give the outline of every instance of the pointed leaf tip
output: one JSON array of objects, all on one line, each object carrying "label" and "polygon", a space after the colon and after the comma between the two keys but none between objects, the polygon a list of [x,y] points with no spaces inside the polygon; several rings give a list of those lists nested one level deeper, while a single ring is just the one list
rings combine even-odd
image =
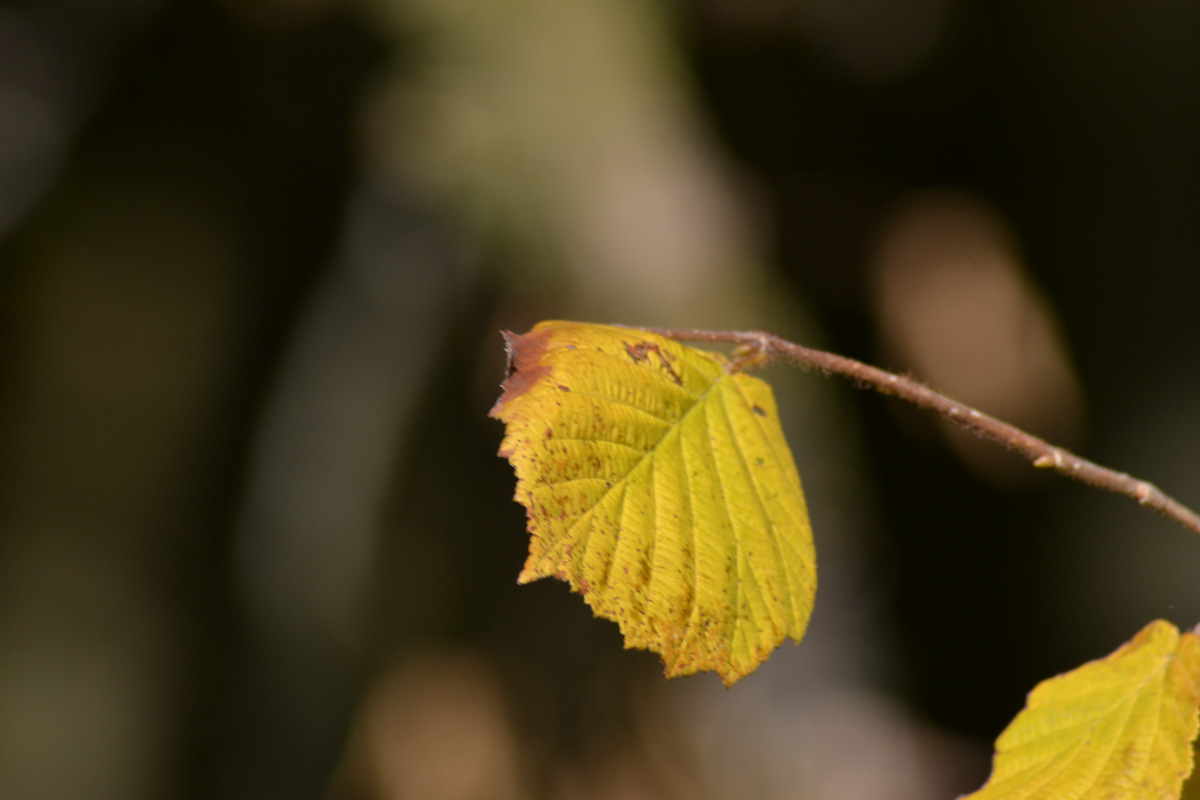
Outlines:
[{"label": "pointed leaf tip", "polygon": [[815,556],[804,497],[769,386],[754,377],[727,372],[723,356],[686,347],[672,340],[632,329],[558,321],[542,323],[523,336],[506,335],[509,365],[501,396],[489,414],[507,423],[500,453],[513,464],[518,479],[515,499],[526,507],[531,546],[519,583],[550,576],[565,580],[601,616],[618,622],[628,647],[654,650],[662,656],[668,677],[713,669],[729,685],[753,671],[787,637],[801,639],[811,613],[816,585]]},{"label": "pointed leaf tip", "polygon": [[502,393],[488,414],[493,418],[500,418],[505,404],[514,397],[518,396],[529,390],[544,374],[546,369],[540,362],[546,343],[546,335],[534,332],[520,336],[509,331],[500,331],[504,339],[507,361],[505,379],[502,384]]}]

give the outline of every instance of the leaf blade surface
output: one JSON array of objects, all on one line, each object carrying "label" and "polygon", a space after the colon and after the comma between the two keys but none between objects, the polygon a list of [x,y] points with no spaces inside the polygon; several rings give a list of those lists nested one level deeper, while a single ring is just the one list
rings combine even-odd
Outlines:
[{"label": "leaf blade surface", "polygon": [[1181,635],[1172,624],[1159,620],[1148,625],[1132,640],[1109,656],[1040,683],[1030,694],[1025,708],[998,738],[992,774],[985,786],[963,800],[1178,800],[1183,782],[1193,770],[1193,746],[1198,730],[1197,710],[1200,705],[1200,638],[1189,632]]}]

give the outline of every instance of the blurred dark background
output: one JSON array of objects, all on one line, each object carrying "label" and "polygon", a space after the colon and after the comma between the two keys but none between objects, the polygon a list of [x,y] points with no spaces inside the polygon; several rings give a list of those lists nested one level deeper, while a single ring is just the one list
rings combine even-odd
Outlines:
[{"label": "blurred dark background", "polygon": [[556,582],[515,586],[527,536],[490,408],[504,367],[499,333],[550,318],[772,331],[917,376],[953,395],[1200,506],[1200,12],[1196,3],[935,0],[18,0],[0,5],[0,795],[13,798],[879,798],[955,797],[984,781],[991,743],[1038,680],[1105,654],[1159,616],[1189,627],[1200,621],[1200,541],[1129,502],[1048,476],[892,401],[794,370],[770,369],[815,525],[822,581],[810,634],[727,693],[711,674],[665,683],[653,655],[623,651],[617,631]]}]

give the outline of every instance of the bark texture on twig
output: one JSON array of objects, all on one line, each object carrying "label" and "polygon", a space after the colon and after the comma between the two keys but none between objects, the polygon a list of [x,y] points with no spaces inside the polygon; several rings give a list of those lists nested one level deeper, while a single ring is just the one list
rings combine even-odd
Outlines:
[{"label": "bark texture on twig", "polygon": [[899,397],[919,407],[932,410],[964,429],[1025,456],[1037,467],[1046,468],[1097,487],[1129,496],[1141,504],[1164,514],[1200,534],[1200,515],[1168,496],[1152,484],[1101,466],[937,392],[909,377],[891,373],[856,360],[792,343],[765,331],[738,332],[641,328],[647,331],[681,341],[737,344],[730,366],[732,370],[747,370],[782,360],[829,375],[834,374],[850,379],[856,386]]}]

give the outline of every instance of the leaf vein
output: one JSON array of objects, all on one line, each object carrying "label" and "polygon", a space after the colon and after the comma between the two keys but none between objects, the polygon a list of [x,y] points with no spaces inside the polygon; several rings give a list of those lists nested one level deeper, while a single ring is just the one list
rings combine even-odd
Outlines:
[{"label": "leaf vein", "polygon": [[[792,583],[792,576],[787,567],[788,562],[783,555],[782,546],[775,523],[765,504],[757,477],[748,463],[742,444],[732,420],[727,403],[722,402],[722,407],[735,449],[747,475],[760,509],[766,522],[770,540],[776,557],[783,571],[788,598],[788,604],[792,611],[792,620],[797,617],[795,593]],[[785,630],[791,631],[790,619],[785,626]],[[750,403],[746,403],[748,414]],[[745,401],[744,393],[739,392]]]},{"label": "leaf vein", "polygon": [[[621,442],[605,439],[581,437],[564,437],[557,436],[547,439],[547,441],[574,441],[601,444],[608,444],[631,450],[644,456],[646,454],[650,452]],[[631,472],[636,465],[628,470]]]},{"label": "leaf vein", "polygon": [[[717,482],[721,492],[721,510],[725,513],[733,539],[735,566],[738,578],[734,583],[734,616],[735,622],[733,634],[730,638],[731,650],[731,660],[733,654],[732,645],[736,642],[736,637],[743,627],[741,599],[744,595],[744,584],[742,546],[741,537],[733,518],[723,472],[718,461],[711,417],[706,416],[706,427],[710,452],[712,456]],[[758,623],[752,604],[747,602],[748,621],[754,624]],[[756,574],[751,567],[748,574],[759,589],[760,598],[763,593]],[[721,401],[724,413],[723,397],[719,393],[712,402]]]},{"label": "leaf vein", "polygon": [[576,396],[587,397],[631,409],[661,422],[666,423],[669,428],[672,424],[672,420],[647,410],[637,405],[608,396],[577,390],[573,390],[569,393]]}]

